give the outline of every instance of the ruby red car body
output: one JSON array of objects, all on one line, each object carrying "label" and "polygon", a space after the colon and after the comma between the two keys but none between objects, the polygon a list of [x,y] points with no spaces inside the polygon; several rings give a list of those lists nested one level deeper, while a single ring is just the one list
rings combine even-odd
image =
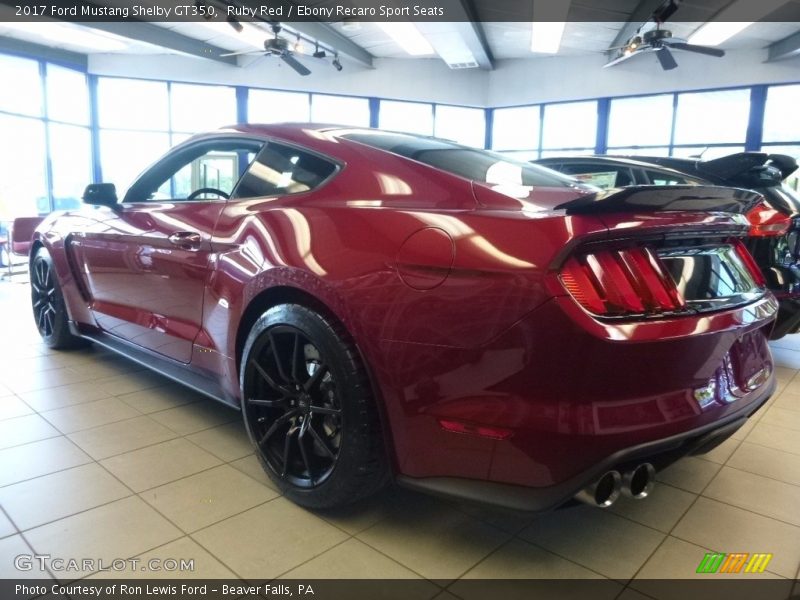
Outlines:
[{"label": "ruby red car body", "polygon": [[[586,311],[565,289],[558,276],[560,264],[580,245],[604,240],[743,235],[747,226],[729,215],[701,212],[570,214],[553,208],[587,192],[568,187],[537,190],[530,205],[487,186],[342,136],[342,131],[315,126],[245,126],[198,137],[194,140],[244,137],[289,143],[333,159],[338,171],[313,191],[283,196],[204,202],[148,202],[115,209],[94,206],[48,218],[33,240],[51,253],[74,332],[108,345],[235,407],[240,403],[240,360],[249,328],[268,306],[281,302],[309,303],[330,313],[351,334],[368,369],[381,415],[383,434],[395,477],[410,486],[538,510],[560,505],[605,469],[645,458],[659,467],[707,442],[716,432],[727,433],[765,402],[775,385],[767,338],[777,307],[769,292],[737,306],[695,314],[664,314],[654,318],[601,318]],[[176,229],[200,233],[200,248],[182,249],[167,242]],[[733,388],[738,395],[701,405],[695,392],[711,382],[722,397]],[[732,379],[719,379],[727,367]]]}]

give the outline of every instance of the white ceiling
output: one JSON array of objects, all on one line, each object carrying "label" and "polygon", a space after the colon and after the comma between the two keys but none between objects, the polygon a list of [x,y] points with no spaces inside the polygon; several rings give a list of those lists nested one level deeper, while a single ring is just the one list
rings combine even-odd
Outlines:
[{"label": "white ceiling", "polygon": [[[572,0],[570,17],[596,18],[591,22],[567,22],[558,55],[582,55],[603,53],[612,45],[627,21],[635,18],[637,8],[648,0],[604,0],[603,5],[582,6],[581,2],[592,2],[592,0]],[[515,0],[470,0],[479,19],[485,20],[480,25],[490,52],[494,59],[528,58],[538,55],[531,52],[531,23],[497,20],[531,18],[532,4]],[[328,24],[329,28],[377,58],[413,58],[381,28],[374,23],[353,21]],[[254,45],[243,42],[233,29],[222,22],[218,31],[211,29],[204,23],[156,23],[160,27],[185,37],[205,42],[218,49],[220,53],[253,50]],[[721,45],[722,49],[762,48],[800,31],[800,22],[764,22],[753,24]],[[672,31],[675,37],[686,38],[703,24],[703,18],[710,18],[733,0],[684,0],[674,18],[698,17],[697,21],[669,21],[664,27]],[[417,27],[425,34],[441,54],[451,45],[463,45],[457,23],[417,23]],[[37,33],[32,27],[29,31],[20,31],[0,22],[0,35],[76,52],[89,53],[85,47]],[[137,54],[180,53],[173,49],[127,38],[115,38],[124,42],[121,48],[103,51],[107,53]],[[272,35],[268,25],[247,23],[248,27],[262,28],[264,38]],[[795,8],[800,7],[800,0],[788,0],[787,4]],[[291,23],[283,30],[291,36]],[[68,25],[89,32],[93,30],[74,25]],[[110,5],[116,0],[105,0]]]}]

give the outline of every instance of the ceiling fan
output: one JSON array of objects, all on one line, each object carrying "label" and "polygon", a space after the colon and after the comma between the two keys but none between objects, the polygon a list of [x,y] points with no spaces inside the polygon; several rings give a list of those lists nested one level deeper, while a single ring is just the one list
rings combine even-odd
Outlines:
[{"label": "ceiling fan", "polygon": [[[661,6],[654,11],[650,19],[641,25],[633,37],[624,45],[612,48],[609,50],[617,50],[617,56],[603,66],[604,68],[613,66],[640,54],[655,53],[658,60],[663,70],[671,70],[676,68],[678,64],[673,55],[672,50],[691,52],[717,57],[725,56],[725,51],[721,49],[687,43],[684,39],[673,37],[672,32],[662,28],[663,23],[678,9],[679,0],[666,0]],[[642,31],[651,21],[655,23],[655,28],[646,31]]]},{"label": "ceiling fan", "polygon": [[[294,54],[303,54],[293,49],[290,41],[285,38],[279,36],[282,27],[279,24],[275,23],[271,25],[274,37],[264,39],[264,51],[256,50],[249,50],[222,54],[221,56],[257,55],[266,56],[275,56],[279,58],[295,71],[302,76],[310,75],[311,71],[296,58]],[[322,58],[326,54],[317,49],[312,58]]]}]

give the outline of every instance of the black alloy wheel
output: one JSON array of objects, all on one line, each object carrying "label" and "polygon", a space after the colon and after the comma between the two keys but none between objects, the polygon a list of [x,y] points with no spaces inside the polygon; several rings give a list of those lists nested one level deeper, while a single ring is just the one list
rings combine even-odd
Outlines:
[{"label": "black alloy wheel", "polygon": [[55,330],[57,288],[55,286],[55,276],[51,271],[50,263],[41,257],[37,257],[34,261],[30,275],[34,316],[40,335],[44,338],[51,337]]},{"label": "black alloy wheel", "polygon": [[333,470],[339,457],[343,415],[336,391],[336,383],[327,364],[323,362],[319,350],[303,332],[291,326],[279,325],[269,329],[252,349],[245,369],[246,379],[250,383],[245,400],[250,417],[254,421],[253,430],[257,445],[272,471],[295,486],[306,488],[314,487],[324,482]]},{"label": "black alloy wheel", "polygon": [[30,267],[31,302],[36,325],[43,342],[48,346],[55,349],[64,349],[84,347],[90,342],[72,334],[69,328],[69,320],[63,296],[50,254],[46,248],[40,246],[35,251]]},{"label": "black alloy wheel", "polygon": [[300,305],[282,304],[270,309],[255,323],[245,344],[240,377],[244,423],[263,468],[285,495],[297,503],[312,508],[328,508],[353,502],[376,491],[386,482],[388,470],[383,437],[371,386],[357,351],[340,325],[326,316]]}]

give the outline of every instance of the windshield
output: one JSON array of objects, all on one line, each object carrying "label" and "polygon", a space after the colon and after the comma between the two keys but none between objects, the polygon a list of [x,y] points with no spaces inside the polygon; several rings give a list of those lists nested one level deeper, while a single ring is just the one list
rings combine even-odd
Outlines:
[{"label": "windshield", "polygon": [[541,166],[515,160],[501,154],[460,145],[446,140],[390,132],[361,130],[348,130],[339,137],[355,141],[409,158],[455,175],[494,186],[549,187],[573,188],[581,186],[576,180]]}]

